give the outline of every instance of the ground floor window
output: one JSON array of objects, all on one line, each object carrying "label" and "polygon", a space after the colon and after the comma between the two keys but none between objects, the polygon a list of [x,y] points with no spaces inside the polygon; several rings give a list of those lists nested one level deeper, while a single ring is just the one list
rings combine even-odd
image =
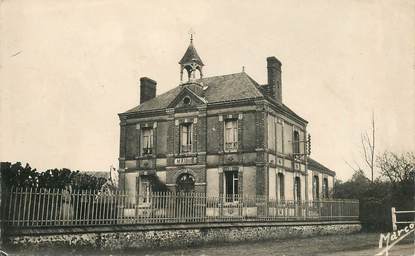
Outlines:
[{"label": "ground floor window", "polygon": [[314,200],[318,200],[320,196],[319,193],[319,179],[317,175],[314,175],[313,178],[313,198]]},{"label": "ground floor window", "polygon": [[294,199],[297,201],[301,201],[301,181],[300,177],[295,177],[294,182]]},{"label": "ground floor window", "polygon": [[282,173],[278,173],[277,178],[277,183],[278,189],[277,187],[279,194],[279,200],[284,201],[285,199],[285,187],[284,174]]},{"label": "ground floor window", "polygon": [[223,173],[225,174],[225,192],[226,200],[227,202],[231,202],[238,201],[238,171],[227,171]]},{"label": "ground floor window", "polygon": [[323,185],[322,183],[323,187],[322,185],[323,189],[323,198],[327,198],[329,197],[328,180],[327,178],[323,178]]},{"label": "ground floor window", "polygon": [[139,204],[144,203],[150,203],[151,201],[152,186],[151,182],[147,179],[142,177],[138,177],[137,180],[137,187],[136,191],[138,192],[138,202]]}]

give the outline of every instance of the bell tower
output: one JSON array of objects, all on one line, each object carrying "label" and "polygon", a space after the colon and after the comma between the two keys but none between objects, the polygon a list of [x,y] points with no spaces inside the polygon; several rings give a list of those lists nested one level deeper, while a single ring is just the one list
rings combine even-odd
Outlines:
[{"label": "bell tower", "polygon": [[[190,43],[184,55],[180,61],[179,60],[180,68],[180,79],[181,83],[184,83],[191,82],[197,79],[201,79],[203,78],[203,74],[202,69],[204,65],[196,50],[193,45],[193,34],[191,34],[190,41]],[[186,70],[188,79],[187,81],[183,81],[183,76],[184,70]],[[195,77],[197,72],[199,73],[199,77]]]}]

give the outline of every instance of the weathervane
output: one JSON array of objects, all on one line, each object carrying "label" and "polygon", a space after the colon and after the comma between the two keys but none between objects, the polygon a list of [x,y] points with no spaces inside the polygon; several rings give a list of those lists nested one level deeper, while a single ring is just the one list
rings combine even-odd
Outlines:
[{"label": "weathervane", "polygon": [[191,28],[188,33],[190,34],[190,38],[191,44],[193,41],[193,35],[197,34],[196,33],[193,29],[194,28]]}]

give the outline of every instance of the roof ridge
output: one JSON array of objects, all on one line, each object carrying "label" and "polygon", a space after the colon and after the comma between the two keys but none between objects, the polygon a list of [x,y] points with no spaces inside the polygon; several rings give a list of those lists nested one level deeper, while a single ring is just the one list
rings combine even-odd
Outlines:
[{"label": "roof ridge", "polygon": [[254,83],[254,86],[258,93],[259,92],[262,96],[263,94],[263,93],[259,88],[260,85],[250,76],[245,72],[241,72],[244,73],[247,78],[253,83]]},{"label": "roof ridge", "polygon": [[198,79],[198,80],[202,80],[203,81],[204,79],[208,79],[220,77],[230,76],[245,73],[243,72],[235,72],[237,73],[232,73],[224,75],[218,75],[207,77],[203,77],[202,79]]}]

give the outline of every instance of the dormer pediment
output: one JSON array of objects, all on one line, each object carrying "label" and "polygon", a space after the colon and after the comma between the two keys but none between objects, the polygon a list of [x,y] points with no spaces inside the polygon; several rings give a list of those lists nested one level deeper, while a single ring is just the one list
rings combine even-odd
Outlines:
[{"label": "dormer pediment", "polygon": [[195,107],[207,104],[207,102],[203,97],[199,96],[190,89],[187,87],[183,87],[182,91],[178,94],[174,100],[169,104],[168,108],[195,108]]}]

